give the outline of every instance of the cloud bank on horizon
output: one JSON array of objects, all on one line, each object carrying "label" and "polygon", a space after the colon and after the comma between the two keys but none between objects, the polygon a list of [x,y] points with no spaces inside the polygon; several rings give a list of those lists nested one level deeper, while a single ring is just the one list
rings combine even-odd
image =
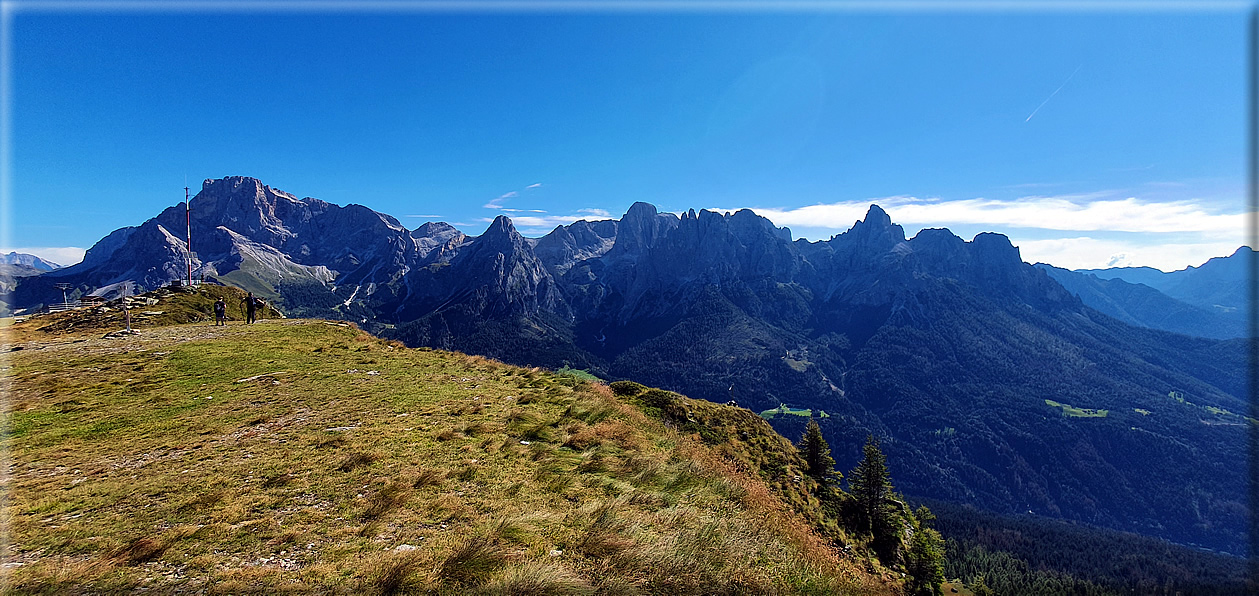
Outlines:
[{"label": "cloud bank on horizon", "polygon": [[870,203],[878,204],[892,215],[895,223],[928,227],[952,223],[960,223],[1064,231],[1097,231],[1151,233],[1176,233],[1193,232],[1214,234],[1240,232],[1245,226],[1245,214],[1210,213],[1202,204],[1190,201],[1154,202],[1131,197],[1116,199],[1100,198],[1101,193],[1086,195],[1034,196],[1011,200],[993,200],[981,198],[956,200],[925,199],[903,196],[896,196],[858,201],[847,201],[786,209],[751,208],[780,225],[814,228],[849,228],[855,219],[861,219]]},{"label": "cloud bank on horizon", "polygon": [[1227,256],[1246,243],[1246,213],[1239,210],[1211,209],[1203,201],[1155,201],[1132,197],[1118,197],[1110,191],[1084,194],[1024,197],[1012,200],[975,199],[947,200],[899,196],[820,204],[791,208],[750,208],[778,225],[792,228],[794,236],[817,240],[849,229],[855,221],[862,219],[870,204],[877,204],[890,214],[893,222],[906,227],[907,237],[924,228],[948,227],[967,240],[983,230],[1007,234],[1028,263],[1042,262],[1071,269],[1135,266],[1147,266],[1170,271],[1198,265],[1213,257]]},{"label": "cloud bank on horizon", "polygon": [[[1104,192],[1049,196],[1029,196],[1011,200],[978,198],[954,200],[897,196],[814,204],[797,207],[746,207],[777,225],[791,228],[794,237],[820,241],[850,229],[855,222],[863,219],[871,204],[879,204],[910,237],[923,228],[949,228],[967,241],[983,230],[1008,235],[1027,263],[1042,262],[1069,269],[1144,266],[1170,271],[1200,265],[1211,258],[1230,255],[1246,242],[1246,213],[1239,210],[1211,209],[1203,201],[1156,201]],[[558,225],[566,225],[579,220],[598,220],[613,217],[606,209],[584,209],[568,215],[517,215],[525,209],[501,209],[526,236],[542,236]],[[744,207],[709,207],[716,212],[734,212]]]}]

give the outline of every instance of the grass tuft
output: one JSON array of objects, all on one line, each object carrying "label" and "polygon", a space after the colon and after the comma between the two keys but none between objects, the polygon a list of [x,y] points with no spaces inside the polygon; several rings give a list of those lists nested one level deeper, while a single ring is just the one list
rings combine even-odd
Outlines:
[{"label": "grass tuft", "polygon": [[343,472],[349,472],[360,467],[364,467],[369,465],[380,459],[380,456],[376,454],[363,452],[352,452],[343,458],[336,470]]},{"label": "grass tuft", "polygon": [[598,558],[605,558],[617,555],[636,546],[635,540],[627,535],[631,525],[619,518],[615,504],[608,502],[598,506],[590,516],[591,520],[589,524],[574,543],[576,550],[589,557]]},{"label": "grass tuft", "polygon": [[497,596],[580,596],[595,593],[595,589],[580,577],[560,566],[537,562],[527,562],[505,569],[478,591],[483,594]]},{"label": "grass tuft", "polygon": [[367,507],[360,517],[366,521],[374,521],[391,511],[400,507],[405,503],[411,491],[404,483],[395,481],[388,484],[368,497]]},{"label": "grass tuft", "polygon": [[444,442],[453,440],[462,436],[459,432],[452,428],[446,428],[435,435],[435,438],[440,441]]},{"label": "grass tuft", "polygon": [[288,484],[292,479],[292,475],[288,473],[270,475],[266,478],[265,478],[261,486],[266,489],[282,487]]},{"label": "grass tuft", "polygon": [[177,542],[193,534],[197,529],[186,527],[180,527],[160,535],[139,537],[113,552],[110,558],[125,565],[137,565],[158,559],[171,547]]},{"label": "grass tuft", "polygon": [[207,509],[224,501],[227,495],[227,491],[220,489],[208,491],[200,494],[192,499],[180,505],[176,510],[180,512],[196,510],[197,511]]},{"label": "grass tuft", "polygon": [[344,446],[346,442],[345,438],[341,436],[333,436],[322,440],[316,444],[316,449],[339,448]]},{"label": "grass tuft", "polygon": [[445,480],[447,472],[433,468],[422,468],[417,475],[412,483],[412,487],[418,489],[430,486],[440,486]]},{"label": "grass tuft", "polygon": [[467,584],[482,580],[504,565],[507,560],[507,551],[489,536],[478,534],[469,537],[458,543],[452,552],[442,561],[437,574],[440,581],[461,584]]},{"label": "grass tuft", "polygon": [[400,593],[408,579],[419,569],[422,561],[422,556],[415,551],[397,554],[386,558],[380,565],[373,583],[377,593],[383,596],[390,596]]}]

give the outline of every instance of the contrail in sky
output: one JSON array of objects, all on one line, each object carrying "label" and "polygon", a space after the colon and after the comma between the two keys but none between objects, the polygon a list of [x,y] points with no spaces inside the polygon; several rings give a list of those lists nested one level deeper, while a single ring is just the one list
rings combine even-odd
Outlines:
[{"label": "contrail in sky", "polygon": [[1040,109],[1066,85],[1074,76],[1078,72],[1082,66],[1082,64],[1076,68],[1066,80],[1029,115],[1025,121],[1026,122],[1030,121]]}]

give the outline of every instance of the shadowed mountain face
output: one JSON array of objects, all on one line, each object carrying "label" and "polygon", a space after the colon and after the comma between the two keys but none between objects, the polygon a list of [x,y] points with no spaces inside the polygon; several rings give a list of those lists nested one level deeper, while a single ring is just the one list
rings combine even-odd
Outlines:
[{"label": "shadowed mountain face", "polygon": [[[968,242],[943,229],[925,229],[911,239],[876,205],[848,231],[823,242],[791,241],[790,232],[749,211],[670,214],[638,202],[618,221],[576,222],[535,240],[522,238],[504,216],[474,239],[440,223],[406,231],[394,218],[357,206],[342,207],[277,191],[247,177],[207,181],[192,203],[198,271],[272,297],[290,314],[349,319],[412,345],[457,349],[520,364],[585,368],[607,378],[627,378],[715,401],[734,400],[757,411],[787,405],[827,412],[820,422],[842,471],[854,467],[867,434],[879,435],[899,491],[1010,512],[1037,512],[1241,553],[1246,516],[1243,345],[1135,327],[1096,311],[1044,271],[1025,263],[1005,235],[985,233]],[[30,279],[68,281],[86,292],[128,278],[148,285],[182,277],[186,267],[179,237],[184,215],[180,205],[137,227],[119,230],[93,247],[84,263]],[[771,421],[786,437],[800,437],[807,419],[783,414]],[[29,304],[49,288],[21,283]]]},{"label": "shadowed mountain face", "polygon": [[1171,272],[1164,272],[1147,267],[1131,267],[1085,270],[1077,271],[1084,274],[1091,274],[1103,280],[1119,279],[1132,284],[1142,284],[1158,290],[1170,297],[1202,309],[1223,313],[1245,312],[1249,298],[1248,293],[1249,268],[1256,252],[1249,247],[1242,246],[1230,256],[1212,258],[1202,265]]},{"label": "shadowed mountain face", "polygon": [[[1068,270],[1039,263],[1035,267],[1042,269],[1071,292],[1079,296],[1085,304],[1128,324],[1196,336],[1222,339],[1241,338],[1247,334],[1248,314],[1243,296],[1245,275],[1242,262],[1254,253],[1244,246],[1232,256],[1211,260],[1207,265],[1215,265],[1222,260],[1232,267],[1220,267],[1219,275],[1204,276],[1189,280],[1177,280],[1175,275],[1189,273],[1192,269],[1169,274],[1153,269],[1128,270],[1114,269],[1089,272]],[[1156,286],[1127,281],[1128,278],[1145,279]],[[1179,290],[1180,300],[1164,292]]]},{"label": "shadowed mountain face", "polygon": [[1128,267],[1071,271],[1042,264],[1036,265],[1081,298],[1085,304],[1122,321],[1135,325],[1190,335],[1227,339],[1245,337],[1247,333],[1249,267],[1255,257],[1251,247],[1242,246],[1230,256],[1212,258],[1202,265],[1171,272],[1164,272],[1148,267]]}]

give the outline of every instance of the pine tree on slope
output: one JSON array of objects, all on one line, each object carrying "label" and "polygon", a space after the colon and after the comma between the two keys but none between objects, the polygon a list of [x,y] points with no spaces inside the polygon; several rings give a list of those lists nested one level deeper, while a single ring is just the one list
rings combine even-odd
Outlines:
[{"label": "pine tree on slope", "polygon": [[806,473],[825,486],[837,483],[843,477],[838,471],[834,469],[835,463],[828,444],[822,435],[819,424],[814,420],[810,418],[805,432],[797,446],[798,450],[806,463]]}]

